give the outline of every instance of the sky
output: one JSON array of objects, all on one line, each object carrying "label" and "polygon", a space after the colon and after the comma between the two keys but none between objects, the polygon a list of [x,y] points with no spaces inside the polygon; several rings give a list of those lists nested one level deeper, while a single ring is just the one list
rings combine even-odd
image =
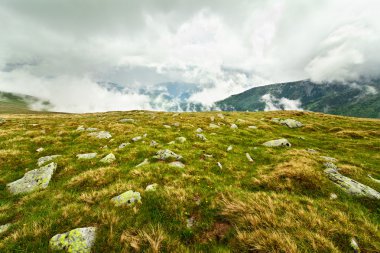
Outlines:
[{"label": "sky", "polygon": [[[109,0],[105,1],[87,0],[0,0],[0,91],[15,92],[39,97],[51,101],[55,111],[78,112],[90,112],[116,110],[151,109],[150,97],[138,91],[142,88],[154,89],[162,82],[181,82],[193,84],[201,88],[188,99],[206,105],[253,87],[273,83],[309,79],[316,82],[333,81],[350,82],[362,79],[379,77],[380,55],[380,19],[377,14],[380,9],[380,0],[191,0]],[[98,82],[113,82],[126,87],[127,92],[122,93],[99,86]]]}]

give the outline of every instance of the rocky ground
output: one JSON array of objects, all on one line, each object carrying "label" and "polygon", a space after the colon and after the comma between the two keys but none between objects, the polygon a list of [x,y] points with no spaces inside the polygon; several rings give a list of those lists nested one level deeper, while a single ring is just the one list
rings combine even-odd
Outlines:
[{"label": "rocky ground", "polygon": [[136,111],[75,115],[69,114],[3,115],[0,121],[0,252],[8,252],[215,252],[380,252],[380,121],[303,112],[209,113],[171,113]]}]

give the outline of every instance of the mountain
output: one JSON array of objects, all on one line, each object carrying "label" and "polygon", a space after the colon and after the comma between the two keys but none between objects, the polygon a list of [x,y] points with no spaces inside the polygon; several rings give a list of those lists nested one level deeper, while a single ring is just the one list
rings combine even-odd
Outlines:
[{"label": "mountain", "polygon": [[278,109],[295,109],[296,106],[305,110],[340,115],[374,118],[380,118],[380,80],[376,80],[346,84],[338,83],[340,82],[318,84],[308,80],[275,84],[253,88],[239,94],[233,95],[215,104],[224,110],[249,111],[258,111]]},{"label": "mountain", "polygon": [[51,105],[49,102],[35,97],[26,95],[7,92],[0,92],[0,113],[4,114],[5,113],[34,113],[38,111],[47,111],[50,109]]}]

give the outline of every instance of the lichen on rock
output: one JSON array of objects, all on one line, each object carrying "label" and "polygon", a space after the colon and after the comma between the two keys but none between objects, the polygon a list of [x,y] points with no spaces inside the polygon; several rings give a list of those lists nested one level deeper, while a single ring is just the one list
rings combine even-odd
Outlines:
[{"label": "lichen on rock", "polygon": [[171,159],[180,160],[182,159],[182,156],[177,154],[172,151],[168,149],[164,149],[166,150],[159,150],[153,158],[160,160],[167,160]]},{"label": "lichen on rock", "polygon": [[93,246],[95,242],[96,236],[96,227],[86,227],[84,228],[80,228],[74,229],[66,233],[56,235],[51,238],[49,242],[49,246],[51,250],[56,251],[62,251],[76,253],[90,253]]},{"label": "lichen on rock", "polygon": [[268,141],[262,144],[265,146],[268,147],[278,147],[282,146],[287,147],[291,147],[291,146],[290,142],[286,139],[282,138],[283,139],[280,139]]},{"label": "lichen on rock", "polygon": [[112,201],[115,205],[116,206],[131,206],[135,204],[136,203],[141,203],[141,196],[139,192],[135,192],[131,190],[129,190],[111,199],[111,203]]}]

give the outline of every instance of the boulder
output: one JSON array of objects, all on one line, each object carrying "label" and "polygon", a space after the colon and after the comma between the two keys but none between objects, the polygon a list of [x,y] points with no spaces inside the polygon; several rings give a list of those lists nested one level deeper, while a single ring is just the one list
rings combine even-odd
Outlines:
[{"label": "boulder", "polygon": [[129,190],[111,199],[111,203],[112,201],[115,205],[116,206],[131,206],[135,204],[136,203],[141,203],[141,196],[139,192],[135,192],[131,190]]},{"label": "boulder", "polygon": [[286,147],[291,147],[291,146],[290,142],[286,139],[282,138],[283,139],[280,139],[268,141],[262,144],[263,145],[267,147],[281,147],[279,146]]},{"label": "boulder", "polygon": [[8,224],[0,225],[0,234],[1,234],[7,231],[11,225],[11,223],[6,223]]},{"label": "boulder", "polygon": [[97,155],[97,153],[88,153],[84,154],[78,154],[77,157],[79,159],[92,159],[96,157]]},{"label": "boulder", "polygon": [[203,141],[207,141],[207,138],[202,134],[197,134],[196,136]]},{"label": "boulder", "polygon": [[184,168],[185,166],[182,162],[178,161],[175,161],[168,164],[170,165],[168,166],[173,167],[180,168]]},{"label": "boulder", "polygon": [[151,184],[146,187],[145,191],[156,191],[156,189],[158,186],[158,184],[156,183],[152,184]]},{"label": "boulder", "polygon": [[83,253],[91,253],[91,249],[95,243],[96,235],[96,227],[87,227],[81,228],[74,229],[66,233],[56,235],[51,238],[49,242],[49,248],[53,251],[59,251]]},{"label": "boulder", "polygon": [[159,150],[156,154],[156,156],[153,156],[153,158],[161,160],[167,160],[171,159],[180,160],[182,159],[182,156],[180,155],[178,155],[172,151],[168,149],[164,149],[166,150]]},{"label": "boulder", "polygon": [[298,128],[303,126],[304,125],[300,122],[296,120],[292,119],[287,119],[283,120],[280,120],[279,124],[284,125],[290,128]]},{"label": "boulder", "polygon": [[7,185],[7,189],[13,194],[28,193],[40,189],[46,189],[57,167],[56,163],[52,162],[52,163],[40,168],[32,170],[24,174],[22,178],[8,184]]},{"label": "boulder", "polygon": [[100,162],[105,163],[111,163],[115,161],[116,159],[115,155],[111,153],[109,154],[100,160]]},{"label": "boulder", "polygon": [[351,194],[356,196],[367,197],[375,199],[380,199],[380,193],[370,187],[360,183],[348,177],[344,176],[337,171],[336,169],[328,168],[323,171],[327,174],[327,175],[331,181],[332,181],[345,191]]},{"label": "boulder", "polygon": [[60,155],[50,155],[52,156],[48,156],[40,157],[38,160],[37,165],[40,167],[46,163],[55,159],[56,158],[62,156]]},{"label": "boulder", "polygon": [[109,132],[105,131],[101,131],[99,132],[93,132],[88,134],[88,136],[94,137],[100,139],[108,139],[112,138],[112,136]]}]

